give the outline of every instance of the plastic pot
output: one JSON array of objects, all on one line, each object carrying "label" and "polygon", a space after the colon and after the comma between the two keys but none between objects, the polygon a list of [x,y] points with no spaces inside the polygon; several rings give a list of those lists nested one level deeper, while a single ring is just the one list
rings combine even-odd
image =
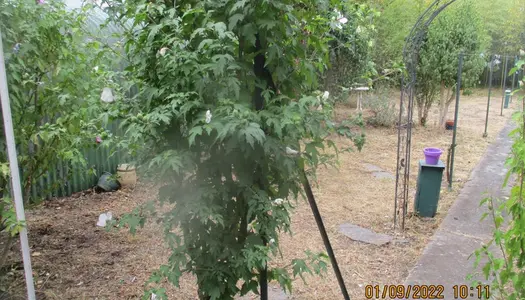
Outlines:
[{"label": "plastic pot", "polygon": [[441,149],[437,148],[429,147],[430,148],[425,148],[423,152],[424,152],[425,160],[426,164],[431,165],[437,165],[439,161],[440,157],[443,152]]},{"label": "plastic pot", "polygon": [[117,167],[117,174],[119,178],[119,183],[123,186],[131,186],[135,185],[137,181],[137,177],[135,167],[131,165],[127,164],[122,164]]},{"label": "plastic pot", "polygon": [[445,124],[446,131],[447,130],[453,130],[454,128],[454,120],[447,120]]},{"label": "plastic pot", "polygon": [[108,172],[104,172],[100,178],[99,179],[97,186],[98,187],[103,190],[103,191],[108,192],[114,191],[120,188],[120,184],[115,178],[115,176]]}]

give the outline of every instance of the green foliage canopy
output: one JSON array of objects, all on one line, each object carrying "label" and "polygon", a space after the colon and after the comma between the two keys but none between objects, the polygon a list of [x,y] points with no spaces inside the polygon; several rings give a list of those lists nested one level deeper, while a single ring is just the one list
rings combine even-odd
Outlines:
[{"label": "green foliage canopy", "polygon": [[[70,167],[77,166],[85,167],[85,160],[80,150],[93,145],[96,135],[105,135],[99,129],[101,124],[97,120],[100,104],[100,94],[105,84],[104,68],[110,68],[109,60],[105,60],[105,50],[97,41],[87,41],[83,30],[88,10],[68,11],[62,1],[52,0],[39,4],[31,0],[20,1],[0,1],[0,26],[5,55],[8,85],[19,164],[22,171],[22,184],[27,201],[39,199],[29,199],[32,185],[44,177],[47,171],[62,161]],[[0,160],[3,168],[7,169],[7,160],[5,140],[1,139]],[[3,172],[0,182],[0,188],[4,193],[8,186],[9,172]]]},{"label": "green foliage canopy", "polygon": [[[332,103],[318,92],[319,76],[328,67],[329,32],[338,26],[338,22],[325,18],[335,8],[342,10],[337,1],[328,2],[283,0],[275,1],[176,1],[136,1],[111,1],[108,11],[113,18],[134,22],[127,35],[125,48],[131,64],[127,69],[139,91],[135,98],[123,104],[118,110],[128,119],[123,125],[127,130],[129,139],[121,144],[131,150],[153,178],[158,178],[163,184],[159,194],[160,202],[171,206],[166,214],[140,208],[124,220],[133,228],[143,224],[149,212],[159,217],[164,226],[165,239],[171,250],[170,261],[151,277],[151,283],[160,283],[164,278],[176,286],[182,273],[196,274],[201,299],[231,299],[238,293],[257,292],[259,277],[272,257],[278,254],[279,232],[290,232],[290,211],[301,190],[301,172],[305,166],[311,176],[319,164],[333,164],[337,150],[330,138],[333,133],[351,138],[360,150],[365,139],[357,127],[363,123],[359,120],[348,120],[336,125],[332,120]],[[268,279],[278,281],[286,291],[291,291],[291,277],[324,270],[323,255],[307,253],[307,261],[300,259],[293,260],[288,268],[276,267],[268,270]],[[265,64],[276,86],[275,91],[264,84],[254,68],[254,59],[261,54],[265,56]],[[252,100],[256,87],[261,88],[265,107],[261,111],[254,110]],[[148,292],[164,298],[164,290],[157,286]],[[305,155],[299,158],[293,155],[293,149]],[[335,152],[323,152],[326,146],[334,148]]]}]

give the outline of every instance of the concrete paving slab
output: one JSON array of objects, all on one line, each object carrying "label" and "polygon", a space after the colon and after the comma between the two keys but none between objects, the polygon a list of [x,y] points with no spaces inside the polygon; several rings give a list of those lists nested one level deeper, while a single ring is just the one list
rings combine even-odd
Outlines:
[{"label": "concrete paving slab", "polygon": [[[474,257],[468,259],[471,254],[485,242],[490,241],[493,226],[489,219],[480,223],[481,216],[487,211],[486,207],[480,207],[479,203],[486,193],[495,197],[503,197],[508,195],[509,189],[502,190],[502,186],[507,170],[504,164],[510,152],[512,141],[508,135],[514,127],[510,122],[503,129],[494,143],[490,145],[480,162],[474,169],[468,181],[432,239],[425,249],[417,264],[411,271],[404,284],[443,285],[445,288],[444,299],[453,299],[452,286],[464,284],[470,285],[471,281],[467,281],[468,274],[477,274],[479,270],[474,270]],[[483,282],[482,277],[476,276],[473,278]],[[495,254],[499,253],[497,249],[492,249]]]},{"label": "concrete paving slab", "polygon": [[395,180],[395,176],[387,172],[372,172],[373,176],[378,179],[386,179]]},{"label": "concrete paving slab", "polygon": [[352,224],[347,223],[339,226],[339,231],[344,235],[355,241],[357,241],[369,244],[373,244],[379,246],[384,245],[390,243],[393,239],[393,237],[385,234],[375,233],[374,231]]},{"label": "concrete paving slab", "polygon": [[481,237],[490,236],[492,231],[492,225],[489,219],[480,222],[482,215],[487,211],[485,207],[479,207],[480,201],[486,196],[501,197],[508,192],[509,189],[502,190],[503,182],[508,169],[504,164],[512,146],[512,141],[508,136],[513,127],[509,123],[501,132],[495,142],[490,145],[481,161],[474,169],[469,180],[464,186],[456,201],[449,211],[441,226],[446,228],[450,231],[459,232],[464,234],[477,235]]},{"label": "concrete paving slab", "polygon": [[392,174],[375,165],[367,163],[365,163],[364,166],[369,172],[372,172],[372,174],[375,178],[380,179],[395,179],[395,176]]},{"label": "concrete paving slab", "polygon": [[[268,299],[273,300],[286,300],[288,299],[288,295],[279,287],[269,285],[268,288]],[[260,296],[253,293],[250,293],[242,297],[238,297],[235,299],[240,300],[256,300],[260,299]]]},{"label": "concrete paving slab", "polygon": [[[467,281],[467,275],[473,271],[473,258],[469,260],[469,256],[482,246],[485,241],[474,238],[453,233],[440,230],[435,235],[431,243],[433,247],[427,247],[420,259],[405,282],[405,285],[443,285],[445,288],[444,299],[454,299],[452,293],[452,287],[455,285],[470,285],[471,281]],[[474,279],[484,282],[483,277],[475,276]]]},{"label": "concrete paving slab", "polygon": [[368,171],[373,172],[382,172],[383,170],[383,169],[375,165],[367,163],[365,163],[364,166]]}]

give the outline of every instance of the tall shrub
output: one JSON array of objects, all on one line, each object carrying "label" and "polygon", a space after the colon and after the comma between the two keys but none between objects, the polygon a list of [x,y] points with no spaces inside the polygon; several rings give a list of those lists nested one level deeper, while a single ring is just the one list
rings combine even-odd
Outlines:
[{"label": "tall shrub", "polygon": [[154,293],[159,297],[165,297],[164,290],[157,285],[164,279],[177,286],[183,273],[196,275],[200,299],[232,299],[236,295],[258,290],[259,281],[276,280],[286,291],[291,291],[291,278],[307,272],[320,272],[325,266],[319,254],[310,254],[308,260],[294,259],[289,268],[268,266],[268,278],[264,278],[267,263],[278,253],[280,232],[290,232],[290,216],[294,201],[301,192],[301,174],[304,167],[311,176],[320,164],[334,163],[336,152],[323,152],[326,146],[336,149],[330,137],[333,132],[348,137],[361,149],[365,136],[352,125],[362,122],[349,120],[337,125],[330,120],[332,103],[318,92],[318,74],[326,69],[328,61],[328,36],[324,34],[339,25],[336,20],[332,21],[324,17],[334,8],[342,9],[333,1],[233,1],[167,1],[126,0],[110,2],[109,12],[115,19],[130,20],[134,24],[127,33],[126,51],[131,63],[128,69],[140,93],[120,111],[127,116],[126,127],[130,139],[125,143],[143,165],[162,185],[158,200],[169,207],[166,213],[140,209],[124,218],[133,229],[146,221],[149,211],[159,216],[164,228],[164,237],[171,250],[168,262],[152,275],[150,282],[154,284],[145,296]]},{"label": "tall shrub", "polygon": [[[105,82],[104,72],[111,67],[105,59],[105,49],[96,40],[88,41],[84,31],[87,10],[68,11],[62,1],[51,0],[40,3],[33,0],[0,1],[0,23],[5,54],[8,85],[20,168],[23,172],[22,183],[26,198],[31,195],[30,191],[33,184],[62,161],[72,169],[74,165],[86,168],[85,160],[81,152],[84,148],[94,145],[95,137],[100,134],[98,120],[101,90],[110,83]],[[5,145],[0,151],[0,158],[3,164],[7,163]],[[5,190],[7,181],[0,187]]]},{"label": "tall shrub", "polygon": [[334,95],[339,95],[342,91],[341,87],[349,87],[356,84],[368,84],[371,77],[378,75],[372,57],[372,53],[375,43],[376,26],[375,23],[380,14],[375,10],[366,4],[357,4],[352,1],[346,1],[341,1],[341,11],[330,11],[327,17],[336,21],[341,20],[346,21],[332,29],[330,33],[331,40],[329,42],[329,67],[324,77],[324,88]]},{"label": "tall shrub", "polygon": [[481,54],[485,46],[486,38],[479,15],[474,9],[470,2],[465,2],[442,13],[431,25],[420,53],[420,58],[418,66],[417,101],[420,119],[420,123],[424,124],[430,108],[436,96],[438,97],[440,112],[438,123],[440,127],[444,126],[449,107],[454,99],[454,93],[457,82],[458,58],[460,52],[465,53],[462,77],[462,87],[466,88],[475,85],[485,65],[485,60]]}]

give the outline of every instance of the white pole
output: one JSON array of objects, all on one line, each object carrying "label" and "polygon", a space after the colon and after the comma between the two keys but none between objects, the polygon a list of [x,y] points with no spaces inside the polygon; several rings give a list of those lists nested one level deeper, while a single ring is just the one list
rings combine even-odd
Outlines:
[{"label": "white pole", "polygon": [[[11,176],[12,187],[17,219],[20,222],[25,222],[25,217],[22,192],[20,181],[20,177],[14,135],[10,105],[8,95],[7,79],[6,74],[3,48],[1,36],[1,30],[0,32],[0,97],[5,133]],[[27,229],[25,225],[20,232],[20,239],[22,251],[24,268],[26,281],[28,300],[36,300],[35,291],[32,272],[30,252],[28,238]]]}]

